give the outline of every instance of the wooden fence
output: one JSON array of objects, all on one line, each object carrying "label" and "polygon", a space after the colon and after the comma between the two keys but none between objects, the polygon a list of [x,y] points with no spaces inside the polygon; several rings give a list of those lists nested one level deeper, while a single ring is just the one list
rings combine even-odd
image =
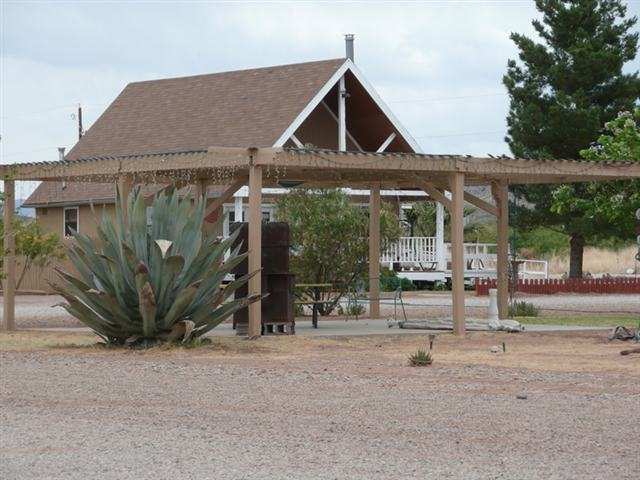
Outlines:
[{"label": "wooden fence", "polygon": [[[640,277],[620,277],[616,278],[611,277],[607,278],[559,279],[518,279],[517,291],[522,293],[539,294],[574,293],[629,294],[637,293],[640,294]],[[490,288],[497,288],[497,279],[477,279],[475,286],[476,296],[487,296]]]},{"label": "wooden fence", "polygon": [[[49,283],[56,280],[57,276],[54,270],[54,265],[50,265],[45,267],[33,266],[27,270],[18,290],[19,293],[53,293]],[[22,273],[23,265],[23,259],[17,256],[16,263],[17,277]],[[0,291],[2,288],[0,285]]]}]

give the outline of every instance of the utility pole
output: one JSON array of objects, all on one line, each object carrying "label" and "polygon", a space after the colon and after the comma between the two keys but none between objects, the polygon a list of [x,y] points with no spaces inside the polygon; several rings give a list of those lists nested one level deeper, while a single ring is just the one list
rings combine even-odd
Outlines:
[{"label": "utility pole", "polygon": [[83,130],[82,119],[82,108],[80,103],[78,103],[78,110],[77,114],[78,122],[78,139],[80,140],[84,132]]}]

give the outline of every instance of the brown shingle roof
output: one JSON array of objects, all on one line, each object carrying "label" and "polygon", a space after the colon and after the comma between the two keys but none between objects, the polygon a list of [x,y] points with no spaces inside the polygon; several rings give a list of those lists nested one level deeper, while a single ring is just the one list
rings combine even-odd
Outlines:
[{"label": "brown shingle roof", "polygon": [[121,93],[65,157],[70,160],[84,157],[197,149],[205,149],[212,146],[245,147],[269,147],[274,143],[345,60],[330,60],[264,68],[131,83]]},{"label": "brown shingle roof", "polygon": [[[212,146],[245,147],[271,147],[320,89],[341,66],[346,59],[328,60],[263,68],[131,83],[118,96],[65,157],[69,160],[97,156],[133,154],[198,149],[205,149]],[[43,182],[27,201],[26,205],[53,203],[86,202],[92,200],[113,198],[113,186],[109,184],[68,184],[64,190],[59,183]]]}]

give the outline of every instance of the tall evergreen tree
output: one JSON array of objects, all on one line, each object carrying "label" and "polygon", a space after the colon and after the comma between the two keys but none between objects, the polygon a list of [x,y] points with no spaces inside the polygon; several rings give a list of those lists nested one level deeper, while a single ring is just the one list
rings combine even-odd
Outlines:
[{"label": "tall evergreen tree", "polygon": [[[635,58],[638,50],[638,32],[633,31],[637,18],[627,16],[627,7],[619,0],[537,0],[535,4],[544,17],[532,22],[539,39],[533,39],[514,32],[511,37],[519,49],[519,62],[509,59],[507,74],[502,78],[510,96],[510,110],[507,118],[508,132],[506,139],[514,156],[532,158],[579,158],[580,151],[588,147],[599,135],[604,124],[614,118],[621,111],[631,111],[640,98],[640,79],[637,72],[623,74],[623,66]],[[555,186],[529,186],[514,189],[516,193],[524,198],[527,207],[516,207],[515,222],[518,227],[531,228],[544,225],[556,228],[570,236],[570,277],[582,277],[583,246],[595,238],[602,238],[603,221],[596,222],[572,209],[553,208]],[[571,187],[577,201],[590,195],[587,185],[577,184]]]}]

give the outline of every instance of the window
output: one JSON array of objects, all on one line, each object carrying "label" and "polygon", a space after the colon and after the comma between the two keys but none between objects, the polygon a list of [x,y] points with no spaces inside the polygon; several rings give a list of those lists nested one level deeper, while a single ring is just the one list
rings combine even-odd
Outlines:
[{"label": "window", "polygon": [[73,232],[79,232],[79,207],[65,207],[63,211],[63,233],[65,237],[71,237]]},{"label": "window", "polygon": [[265,222],[270,222],[271,220],[271,211],[269,210],[262,210],[262,221]]}]

